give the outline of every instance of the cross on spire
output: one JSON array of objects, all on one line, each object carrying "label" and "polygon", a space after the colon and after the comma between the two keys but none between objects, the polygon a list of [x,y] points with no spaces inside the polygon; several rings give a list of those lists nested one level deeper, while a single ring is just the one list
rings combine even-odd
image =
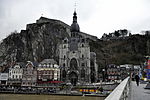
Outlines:
[{"label": "cross on spire", "polygon": [[75,0],[74,9],[75,12],[76,10],[77,4]]}]

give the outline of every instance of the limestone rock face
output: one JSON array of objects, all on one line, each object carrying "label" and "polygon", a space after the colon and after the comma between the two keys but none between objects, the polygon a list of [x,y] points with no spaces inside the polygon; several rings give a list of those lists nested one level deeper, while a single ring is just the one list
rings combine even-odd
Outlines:
[{"label": "limestone rock face", "polygon": [[[11,34],[1,42],[0,47],[0,64],[5,61],[8,62],[12,62],[14,61],[19,62],[34,61],[40,62],[41,61],[44,59],[54,59],[58,64],[59,52],[59,48],[58,50],[59,45],[65,37],[70,38],[71,33],[70,30],[70,26],[61,21],[52,19],[44,18],[46,17],[42,17],[35,22],[37,23],[27,24],[26,29],[27,30],[21,30],[21,32],[20,33],[14,32]],[[90,40],[97,41],[97,37],[81,32],[80,31],[80,35],[89,39]]]},{"label": "limestone rock face", "polygon": [[[13,33],[3,40],[0,44],[0,64],[6,62],[10,62],[14,61],[21,62],[25,62],[29,60],[32,61],[36,61],[40,62],[44,59],[53,59],[57,61],[58,62],[59,55],[58,57],[59,51],[58,46],[62,41],[65,37],[66,37],[70,38],[70,34],[71,34],[70,30],[70,26],[58,20],[50,19],[42,17],[40,19],[35,22],[37,23],[28,24],[26,28],[26,30],[23,30],[19,33]],[[95,52],[96,54],[97,63],[99,67],[103,67],[107,64],[129,64],[139,64],[144,61],[144,56],[149,55],[150,55],[150,36],[148,35],[135,35],[129,36],[125,38],[115,40],[111,40],[107,41],[98,40],[97,37],[81,32],[80,33],[81,35],[89,39],[90,41],[90,48],[91,52]]]},{"label": "limestone rock face", "polygon": [[31,61],[41,61],[44,59],[49,58],[53,58],[56,60],[58,60],[58,48],[57,48],[62,39],[66,37],[69,37],[70,31],[70,26],[60,21],[41,17],[36,23],[30,24],[27,25],[26,30],[23,30],[19,33],[14,33],[10,35],[6,38],[3,41],[0,45],[1,49],[0,50],[0,59],[2,63],[5,60],[9,61],[7,62],[13,61],[22,62],[30,60]]}]

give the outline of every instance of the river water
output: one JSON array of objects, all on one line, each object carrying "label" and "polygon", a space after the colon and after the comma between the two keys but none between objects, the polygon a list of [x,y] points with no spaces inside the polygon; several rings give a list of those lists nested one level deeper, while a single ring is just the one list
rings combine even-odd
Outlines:
[{"label": "river water", "polygon": [[104,100],[105,97],[94,97],[80,96],[66,96],[52,95],[30,95],[22,94],[24,95],[20,94],[0,94],[0,100]]}]

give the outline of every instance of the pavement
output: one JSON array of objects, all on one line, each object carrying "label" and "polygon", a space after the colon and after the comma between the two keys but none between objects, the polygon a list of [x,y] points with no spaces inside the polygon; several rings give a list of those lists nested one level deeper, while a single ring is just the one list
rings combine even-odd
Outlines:
[{"label": "pavement", "polygon": [[142,82],[138,85],[140,86],[137,86],[135,81],[132,81],[131,84],[131,93],[129,97],[129,100],[150,100],[150,89],[143,89],[146,87],[147,83]]}]

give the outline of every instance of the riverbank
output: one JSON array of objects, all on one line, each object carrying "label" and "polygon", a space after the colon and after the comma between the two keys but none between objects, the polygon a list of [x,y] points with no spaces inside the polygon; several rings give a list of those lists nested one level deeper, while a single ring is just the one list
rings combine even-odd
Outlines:
[{"label": "riverbank", "polygon": [[106,98],[104,97],[96,97],[82,96],[70,96],[56,95],[31,95],[27,94],[29,95],[23,94],[0,94],[0,100],[103,100]]},{"label": "riverbank", "polygon": [[67,93],[42,93],[28,92],[29,93],[25,92],[21,92],[7,91],[0,91],[1,94],[18,94],[31,95],[52,95],[65,96],[84,96],[97,97],[107,97],[107,95],[101,94],[88,94],[78,93],[74,94],[70,93],[65,94]]}]

